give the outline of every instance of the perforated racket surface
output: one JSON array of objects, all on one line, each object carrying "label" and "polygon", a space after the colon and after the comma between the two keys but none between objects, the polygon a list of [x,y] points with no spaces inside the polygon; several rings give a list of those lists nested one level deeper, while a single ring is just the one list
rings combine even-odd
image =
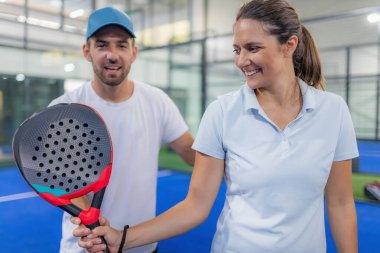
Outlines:
[{"label": "perforated racket surface", "polygon": [[[25,180],[37,194],[52,204],[59,207],[74,216],[81,218],[83,224],[91,228],[98,226],[98,220],[100,213],[100,208],[105,189],[109,181],[112,168],[112,144],[107,127],[97,112],[93,109],[87,106],[79,104],[60,104],[50,107],[34,115],[22,123],[14,135],[13,144],[13,156],[20,171]],[[91,206],[88,210],[83,210],[72,204],[71,200],[85,195],[92,191],[94,195]]]}]

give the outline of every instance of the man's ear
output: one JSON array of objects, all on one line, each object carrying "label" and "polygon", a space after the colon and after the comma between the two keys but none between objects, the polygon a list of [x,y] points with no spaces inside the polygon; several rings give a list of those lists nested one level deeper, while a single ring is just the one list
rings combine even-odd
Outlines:
[{"label": "man's ear", "polygon": [[284,52],[286,56],[291,57],[293,56],[293,54],[297,47],[299,41],[297,36],[296,35],[292,35],[284,45]]},{"label": "man's ear", "polygon": [[82,47],[82,52],[85,59],[90,62],[92,61],[92,58],[90,52],[90,42],[86,42],[88,43],[84,43]]},{"label": "man's ear", "polygon": [[135,44],[133,47],[132,60],[133,58],[132,63],[136,60],[138,52],[138,48]]}]

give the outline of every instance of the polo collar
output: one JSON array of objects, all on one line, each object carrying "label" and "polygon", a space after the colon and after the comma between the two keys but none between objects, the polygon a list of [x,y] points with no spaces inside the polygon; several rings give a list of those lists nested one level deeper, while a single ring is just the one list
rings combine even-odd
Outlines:
[{"label": "polo collar", "polygon": [[[298,81],[301,91],[303,98],[303,106],[302,111],[305,111],[314,110],[316,106],[315,89],[314,87],[310,86],[300,79],[298,79]],[[245,111],[248,111],[249,109],[253,109],[257,111],[260,111],[261,107],[257,99],[255,92],[245,83],[244,87],[243,85],[244,107]]]}]

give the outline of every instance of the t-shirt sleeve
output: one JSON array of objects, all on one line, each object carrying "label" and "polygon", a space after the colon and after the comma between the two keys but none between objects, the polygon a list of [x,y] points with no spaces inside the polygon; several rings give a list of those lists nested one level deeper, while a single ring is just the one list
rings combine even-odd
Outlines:
[{"label": "t-shirt sleeve", "polygon": [[354,158],[359,156],[358,148],[357,145],[356,136],[352,120],[347,104],[341,98],[341,115],[340,130],[337,144],[335,152],[334,161],[341,161]]},{"label": "t-shirt sleeve", "polygon": [[188,129],[188,127],[180,112],[178,108],[172,100],[166,94],[162,94],[163,99],[165,104],[163,114],[161,143],[165,144],[174,141],[183,135]]},{"label": "t-shirt sleeve", "polygon": [[48,107],[61,103],[71,103],[71,100],[67,94],[64,94],[59,97],[53,100],[49,103]]},{"label": "t-shirt sleeve", "polygon": [[205,112],[203,116],[193,145],[193,149],[210,156],[214,157],[218,159],[225,159],[225,150],[223,144],[223,111],[219,101],[213,101],[208,107]]}]

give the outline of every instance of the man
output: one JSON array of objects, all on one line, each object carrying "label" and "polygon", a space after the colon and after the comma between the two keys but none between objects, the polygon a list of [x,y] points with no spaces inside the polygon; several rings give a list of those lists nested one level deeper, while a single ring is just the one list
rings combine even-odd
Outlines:
[{"label": "man", "polygon": [[[134,40],[135,36],[131,20],[124,12],[112,7],[107,7],[94,11],[89,17],[86,38],[87,42],[82,46],[84,56],[93,66],[93,79],[81,87],[52,101],[51,105],[59,103],[80,103],[88,105],[96,109],[104,119],[110,131],[114,149],[113,171],[104,198],[101,209],[101,215],[107,218],[114,227],[121,229],[126,224],[136,224],[154,217],[156,205],[156,191],[158,160],[158,155],[161,144],[167,143],[173,149],[189,164],[194,164],[194,152],[191,148],[193,140],[184,121],[172,100],[162,91],[145,83],[128,79],[130,69],[137,56],[137,48]],[[84,252],[77,244],[77,240],[71,235],[75,226],[69,222],[69,215],[65,213],[63,219],[62,238],[60,252],[65,253]],[[156,252],[156,244],[145,245],[127,252],[140,253],[147,253]],[[83,208],[89,207],[88,197],[75,200],[75,204]]]}]

